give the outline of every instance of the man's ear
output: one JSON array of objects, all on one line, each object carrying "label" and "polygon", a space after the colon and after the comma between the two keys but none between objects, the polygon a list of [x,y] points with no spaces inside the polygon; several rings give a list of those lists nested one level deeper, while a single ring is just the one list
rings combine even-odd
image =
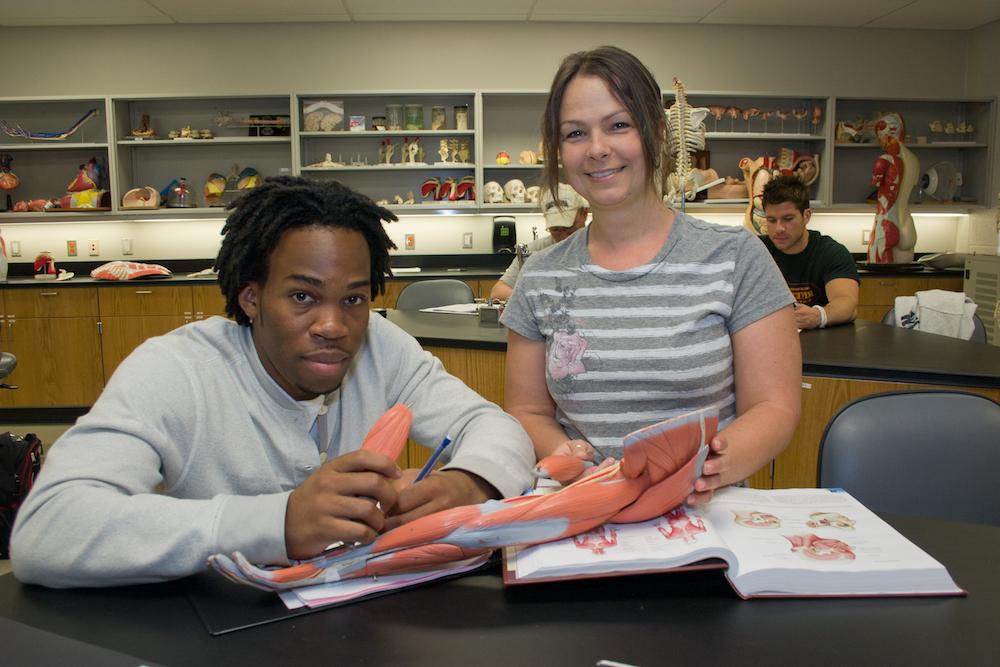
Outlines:
[{"label": "man's ear", "polygon": [[260,308],[259,301],[260,290],[257,282],[252,282],[245,285],[239,293],[238,301],[241,308],[249,319],[253,320],[258,318]]},{"label": "man's ear", "polygon": [[811,218],[812,212],[811,208],[808,208],[803,212],[803,216],[804,222],[807,226]]}]

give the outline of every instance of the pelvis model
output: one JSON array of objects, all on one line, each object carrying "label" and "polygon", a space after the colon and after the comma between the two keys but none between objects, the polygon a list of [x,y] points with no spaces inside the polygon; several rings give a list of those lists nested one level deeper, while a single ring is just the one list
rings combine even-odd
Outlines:
[{"label": "pelvis model", "polygon": [[[649,426],[625,436],[623,460],[594,472],[550,494],[525,496],[448,509],[419,518],[383,534],[370,544],[332,549],[316,557],[287,567],[254,565],[238,552],[231,555],[215,554],[208,559],[212,567],[233,581],[267,590],[277,590],[346,579],[429,569],[441,564],[477,556],[503,546],[537,544],[577,535],[607,522],[626,523],[645,521],[661,515],[682,503],[693,488],[718,427],[718,409],[707,408]],[[370,431],[362,447],[397,458],[406,442],[411,418],[408,408],[398,404],[383,416]],[[553,469],[562,467],[550,457],[539,462],[539,468]]]}]

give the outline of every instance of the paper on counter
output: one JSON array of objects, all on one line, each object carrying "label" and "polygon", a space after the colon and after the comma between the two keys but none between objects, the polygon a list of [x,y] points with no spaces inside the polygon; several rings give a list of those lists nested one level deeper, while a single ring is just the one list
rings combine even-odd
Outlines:
[{"label": "paper on counter", "polygon": [[417,273],[421,272],[421,267],[401,267],[399,268],[392,268],[391,270],[393,274],[406,273]]},{"label": "paper on counter", "polygon": [[462,303],[421,309],[420,312],[458,314],[473,315],[477,315],[480,304],[474,303]]}]

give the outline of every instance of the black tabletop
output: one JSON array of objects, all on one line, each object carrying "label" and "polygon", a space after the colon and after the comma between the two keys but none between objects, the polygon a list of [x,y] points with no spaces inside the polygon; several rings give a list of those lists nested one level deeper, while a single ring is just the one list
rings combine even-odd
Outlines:
[{"label": "black tabletop", "polygon": [[938,384],[989,387],[1000,387],[1000,347],[885,325],[869,321],[859,320],[851,324],[801,332],[804,374]]},{"label": "black tabletop", "polygon": [[[541,584],[504,588],[495,570],[219,636],[208,635],[185,593],[187,581],[122,588],[61,591],[22,585],[11,575],[0,577],[0,616],[62,637],[166,665],[513,665],[593,665],[602,658],[635,665],[696,664],[1000,664],[997,620],[1000,616],[1000,579],[996,575],[995,554],[1000,552],[1000,528],[903,517],[887,517],[900,531],[946,565],[958,584],[970,592],[967,598],[891,598],[739,600],[718,570]],[[0,662],[38,664],[6,654]],[[71,652],[64,664],[77,664]]]},{"label": "black tabletop", "polygon": [[[810,375],[905,382],[923,382],[928,384],[1000,388],[1000,347],[884,325],[880,323],[860,320],[850,324],[801,332],[800,338],[803,356],[803,374]],[[475,316],[388,310],[387,317],[415,337],[422,345],[506,350],[506,328],[480,325]]]}]

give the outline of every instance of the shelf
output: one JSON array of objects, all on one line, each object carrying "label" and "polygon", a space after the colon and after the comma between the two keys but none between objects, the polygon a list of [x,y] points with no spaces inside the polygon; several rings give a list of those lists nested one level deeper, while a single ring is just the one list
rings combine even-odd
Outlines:
[{"label": "shelf", "polygon": [[487,164],[483,166],[484,169],[497,170],[541,170],[544,168],[544,164],[535,164],[529,165],[515,164],[505,165]]},{"label": "shelf", "polygon": [[[975,142],[932,142],[927,144],[913,143],[908,143],[904,145],[911,150],[936,149],[973,148],[987,148],[988,144]],[[880,144],[876,143],[839,143],[834,145],[836,149],[861,149],[882,150]]]},{"label": "shelf", "polygon": [[303,166],[299,168],[303,172],[324,172],[379,171],[430,171],[453,170],[468,170],[476,168],[474,163],[448,163],[426,164],[401,164],[395,163],[386,165],[367,165],[353,166],[349,165],[330,167],[311,167]]},{"label": "shelf", "polygon": [[766,132],[732,132],[715,131],[711,132],[706,132],[706,140],[738,140],[769,141],[825,141],[826,137],[822,135],[810,134]]},{"label": "shelf", "polygon": [[384,137],[436,136],[440,137],[451,136],[475,136],[475,130],[442,129],[444,130],[387,130],[343,131],[327,131],[299,132],[298,135],[303,138],[333,138]]},{"label": "shelf", "polygon": [[146,139],[138,140],[122,139],[117,141],[117,146],[133,148],[156,146],[173,146],[209,145],[264,144],[291,144],[291,137],[281,136],[283,137],[216,137],[209,139]]},{"label": "shelf", "polygon": [[5,152],[9,151],[62,150],[69,150],[86,149],[91,150],[108,148],[107,143],[89,142],[76,142],[78,143],[55,141],[53,142],[22,143],[12,144],[0,144],[0,150]]}]

